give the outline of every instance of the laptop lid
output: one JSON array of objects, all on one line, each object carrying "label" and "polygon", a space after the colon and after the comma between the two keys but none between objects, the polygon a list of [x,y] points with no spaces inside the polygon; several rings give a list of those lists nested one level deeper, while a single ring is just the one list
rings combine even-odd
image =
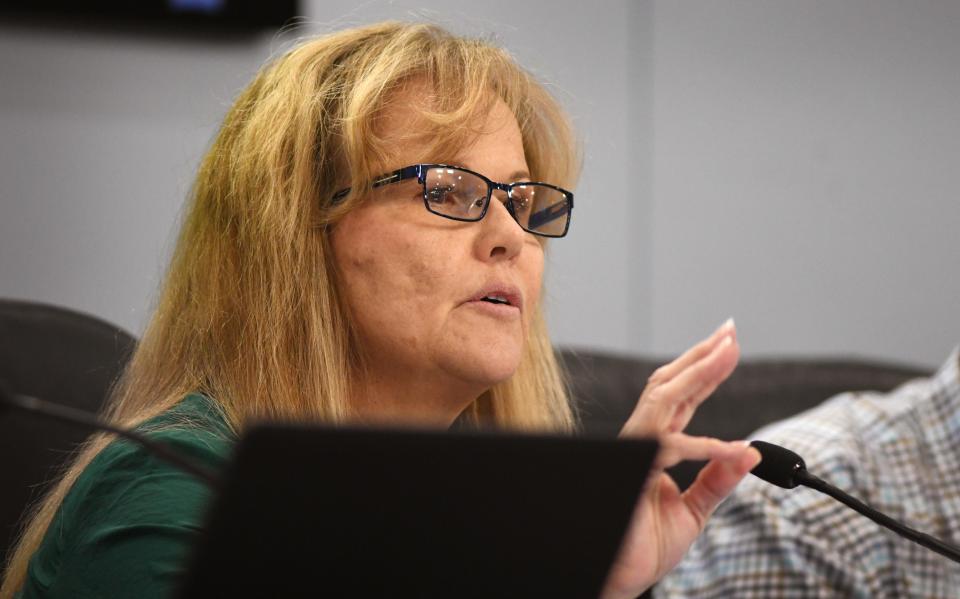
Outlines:
[{"label": "laptop lid", "polygon": [[267,597],[334,596],[482,597],[592,597],[598,595],[628,525],[657,449],[656,441],[598,439],[537,435],[271,426],[256,427],[239,444],[219,495],[214,501],[181,590],[181,598],[242,595]]}]

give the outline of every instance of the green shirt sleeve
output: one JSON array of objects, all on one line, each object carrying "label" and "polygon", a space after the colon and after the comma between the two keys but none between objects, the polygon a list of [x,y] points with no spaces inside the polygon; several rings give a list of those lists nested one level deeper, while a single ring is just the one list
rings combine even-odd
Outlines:
[{"label": "green shirt sleeve", "polygon": [[[32,558],[27,582],[22,589],[22,598],[83,598],[135,597],[144,599],[170,597],[177,588],[203,521],[211,492],[204,483],[151,455],[139,446],[119,439],[106,447],[83,472],[65,499],[40,548]],[[189,425],[160,430],[149,435],[152,439],[165,443],[183,456],[216,471],[221,471],[232,443],[219,429]]]}]

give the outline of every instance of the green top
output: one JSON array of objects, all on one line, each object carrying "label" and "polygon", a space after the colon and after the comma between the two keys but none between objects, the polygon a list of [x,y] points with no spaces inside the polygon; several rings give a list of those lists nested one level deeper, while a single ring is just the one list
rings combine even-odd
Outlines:
[{"label": "green top", "polygon": [[[17,598],[62,598],[124,597],[153,598],[168,597],[174,592],[190,549],[197,536],[210,495],[209,489],[194,477],[155,457],[139,446],[125,440],[116,440],[103,449],[84,470],[64,499],[41,544],[30,560],[27,579]],[[235,439],[216,406],[203,395],[189,395],[174,407],[138,428],[152,439],[166,444],[185,457],[216,472],[222,470]]]}]

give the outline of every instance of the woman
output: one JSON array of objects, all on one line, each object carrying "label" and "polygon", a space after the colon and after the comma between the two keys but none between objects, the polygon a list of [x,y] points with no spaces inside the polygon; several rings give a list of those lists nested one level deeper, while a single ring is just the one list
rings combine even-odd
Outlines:
[{"label": "woman", "polygon": [[[543,323],[539,302],[545,240],[567,232],[578,160],[568,122],[552,97],[502,51],[480,41],[457,38],[434,26],[387,23],[337,33],[304,43],[264,68],[233,106],[199,171],[189,212],[155,314],[113,398],[109,417],[125,426],[137,426],[211,466],[221,464],[237,434],[263,419],[449,426],[453,421],[518,430],[574,431],[575,423]],[[91,441],[33,517],[10,564],[1,596],[166,595],[195,532],[206,496],[196,483],[123,443],[100,437]],[[665,473],[656,476],[637,507],[638,516],[608,581],[605,597],[635,596],[670,569],[697,535],[709,513],[760,458],[745,445],[685,437],[681,432],[695,409],[734,368],[739,351],[731,322],[653,376],[622,434],[662,437],[661,469],[682,459],[712,459],[696,484],[682,497]]]}]

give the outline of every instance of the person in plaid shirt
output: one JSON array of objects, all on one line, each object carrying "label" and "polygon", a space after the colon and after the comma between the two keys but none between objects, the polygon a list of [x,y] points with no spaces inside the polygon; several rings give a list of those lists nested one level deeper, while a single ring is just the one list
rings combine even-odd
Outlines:
[{"label": "person in plaid shirt", "polygon": [[[960,598],[960,565],[900,537],[825,495],[802,486],[788,491],[751,476],[718,509],[682,562],[655,587],[654,597],[738,598],[837,597],[876,598],[893,597]],[[886,394],[863,392],[842,394],[809,411],[759,430],[752,437],[785,446],[804,457],[809,471],[909,526],[957,546],[960,542],[960,347],[932,378],[913,380]]]}]

